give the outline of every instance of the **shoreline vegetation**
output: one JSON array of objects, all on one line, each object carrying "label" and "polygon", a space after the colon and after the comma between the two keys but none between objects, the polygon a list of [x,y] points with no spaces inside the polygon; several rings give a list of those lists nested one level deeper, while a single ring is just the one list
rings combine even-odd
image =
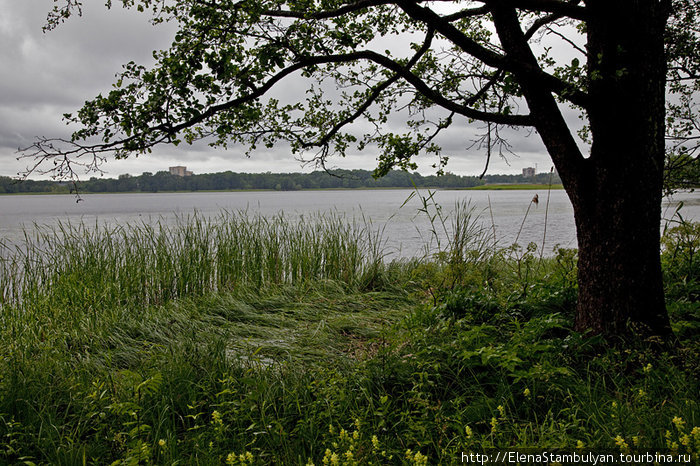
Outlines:
[{"label": "shoreline vegetation", "polygon": [[[514,189],[534,189],[546,187],[551,183],[553,187],[561,182],[557,175],[539,174],[532,177],[525,177],[521,175],[488,175],[481,179],[471,176],[460,176],[449,173],[440,176],[432,175],[428,176],[397,170],[392,171],[378,179],[373,178],[371,170],[336,170],[333,176],[325,172],[301,173],[240,173],[228,172],[182,176],[173,175],[165,171],[154,173],[144,173],[138,176],[121,175],[117,178],[91,178],[80,182],[77,187],[79,193],[194,192],[251,191],[278,191],[344,189],[428,188],[453,189],[477,188],[482,189],[503,189],[507,185]],[[27,180],[20,182],[8,177],[0,177],[0,194],[70,194],[75,192],[75,186],[71,183],[46,180]]]},{"label": "shoreline vegetation", "polygon": [[542,257],[537,245],[496,248],[492,231],[476,224],[466,203],[444,210],[424,198],[422,212],[435,220],[433,234],[444,231],[439,248],[433,240],[422,258],[386,261],[382,228],[331,213],[299,218],[280,215],[270,218],[225,212],[217,219],[188,216],[175,225],[131,225],[94,227],[66,223],[27,231],[24,246],[1,246],[0,279],[0,464],[223,464],[268,465],[460,464],[461,453],[532,448],[582,454],[603,451],[618,454],[652,451],[697,459],[700,454],[700,282],[700,224],[681,222],[665,230],[662,253],[668,306],[679,345],[668,352],[641,341],[625,352],[572,329],[576,295],[576,250],[560,249],[553,258]]}]

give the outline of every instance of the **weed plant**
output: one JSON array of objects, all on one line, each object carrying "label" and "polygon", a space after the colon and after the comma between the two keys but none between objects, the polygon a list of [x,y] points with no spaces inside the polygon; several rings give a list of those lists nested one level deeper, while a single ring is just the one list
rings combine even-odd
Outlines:
[{"label": "weed plant", "polygon": [[462,453],[499,448],[535,448],[566,452],[631,453],[648,450],[683,454],[698,462],[700,442],[697,258],[697,225],[666,232],[663,255],[669,308],[680,346],[667,354],[645,344],[619,349],[572,330],[576,293],[576,251],[559,249],[554,257],[544,259],[537,246],[496,248],[492,234],[475,226],[468,206],[460,205],[455,213],[434,217],[443,245],[424,260],[390,262],[382,256],[382,236],[367,225],[332,216],[299,219],[254,217],[244,213],[224,213],[219,219],[183,218],[176,226],[141,225],[110,228],[68,224],[27,234],[26,246],[4,251],[0,281],[0,464],[417,464],[462,464]]}]

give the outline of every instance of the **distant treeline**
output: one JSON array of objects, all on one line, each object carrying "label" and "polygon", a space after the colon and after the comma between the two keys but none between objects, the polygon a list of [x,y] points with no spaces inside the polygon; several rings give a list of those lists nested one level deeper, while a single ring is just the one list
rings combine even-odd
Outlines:
[{"label": "distant treeline", "polygon": [[[230,171],[218,173],[198,174],[186,177],[175,176],[166,171],[160,171],[154,174],[146,172],[139,176],[121,175],[116,179],[94,177],[79,183],[78,188],[80,192],[89,193],[114,192],[202,191],[221,190],[276,190],[283,191],[317,189],[368,188],[410,188],[414,186],[437,188],[467,188],[486,184],[507,183],[519,184],[523,183],[548,184],[551,178],[548,173],[539,174],[534,177],[525,177],[521,175],[488,175],[481,179],[471,176],[460,176],[450,173],[428,176],[396,170],[379,179],[374,179],[370,170],[336,170],[334,176],[322,171],[305,174],[301,173],[235,173]],[[8,177],[0,177],[0,193],[68,193],[73,188],[72,184],[64,182],[27,180],[20,182]],[[559,176],[553,175],[552,184],[560,183]]]}]

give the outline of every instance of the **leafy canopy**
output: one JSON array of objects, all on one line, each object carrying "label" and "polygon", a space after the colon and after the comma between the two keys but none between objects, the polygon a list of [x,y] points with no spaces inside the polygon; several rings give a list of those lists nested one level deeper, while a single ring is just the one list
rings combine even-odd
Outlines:
[{"label": "leafy canopy", "polygon": [[[588,83],[601,77],[585,51],[587,8],[580,0],[440,1],[336,0],[120,0],[122,5],[151,15],[153,23],[175,22],[178,30],[170,49],[153,53],[157,64],[150,68],[132,62],[125,65],[112,90],[85,103],[77,113],[63,116],[81,127],[68,139],[42,139],[25,151],[25,156],[53,160],[55,176],[73,175],[75,164],[96,170],[106,154],[113,153],[118,158],[149,152],[156,144],[188,142],[205,139],[218,147],[240,142],[251,149],[287,141],[295,154],[311,154],[310,160],[322,165],[330,154],[342,155],[371,146],[379,148],[379,176],[394,167],[415,168],[412,158],[421,153],[436,154],[438,170],[448,161],[439,145],[441,132],[452,125],[463,126],[476,120],[487,123],[484,133],[464,144],[477,143],[488,151],[509,149],[500,132],[504,127],[534,127],[544,118],[561,119],[563,131],[571,131],[560,111],[562,102],[578,110],[584,125],[577,132],[585,142],[588,137],[586,118]],[[696,95],[699,87],[698,14],[700,8],[696,0],[666,2],[672,13],[667,29],[669,84],[668,129],[672,154],[697,158],[698,125]],[[82,9],[79,0],[56,0],[45,27],[51,29]],[[521,84],[524,79],[537,85],[553,103],[540,108],[527,99]],[[399,112],[406,124],[398,131],[395,113]],[[283,82],[293,81],[293,88],[285,90]]]}]

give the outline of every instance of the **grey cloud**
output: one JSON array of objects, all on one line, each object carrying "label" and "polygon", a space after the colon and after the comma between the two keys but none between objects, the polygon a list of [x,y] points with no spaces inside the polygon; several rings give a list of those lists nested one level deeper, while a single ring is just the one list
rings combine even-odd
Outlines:
[{"label": "grey cloud", "polygon": [[[52,1],[0,0],[3,13],[0,19],[0,112],[0,175],[12,175],[24,169],[28,161],[16,161],[15,149],[31,144],[35,136],[67,137],[72,129],[61,122],[62,113],[75,111],[87,100],[100,93],[108,92],[121,65],[131,60],[148,65],[152,60],[152,50],[167,48],[175,31],[171,25],[154,27],[147,23],[148,16],[116,7],[111,11],[106,11],[102,2],[86,2],[84,18],[71,18],[52,32],[42,34],[41,29]],[[193,146],[163,146],[148,156],[132,157],[122,161],[110,161],[102,167],[112,176],[122,173],[138,174],[142,172],[165,170],[169,165],[184,164],[197,173],[229,170],[258,172],[310,171],[291,155],[288,146],[280,145],[272,149],[260,149],[247,159],[242,148],[234,147],[226,151],[209,147],[201,141]],[[480,130],[480,124],[459,123],[443,133],[440,139],[445,154],[450,156],[449,170],[459,173],[478,174],[483,167],[484,159],[483,151],[467,148]],[[513,164],[510,168],[495,157],[490,172],[516,172],[533,161],[546,160],[546,154],[536,134],[526,138],[527,130],[509,133],[509,140],[520,157],[512,159]],[[329,161],[329,167],[373,169],[376,165],[376,152],[370,149],[362,154],[350,154],[345,158],[335,157]],[[274,87],[272,96],[283,99],[296,99],[304,96],[308,83],[295,79],[284,81]],[[398,113],[391,117],[390,128],[398,132],[408,131],[403,124],[407,115]],[[420,157],[418,161],[421,172],[432,173],[433,157]]]}]

